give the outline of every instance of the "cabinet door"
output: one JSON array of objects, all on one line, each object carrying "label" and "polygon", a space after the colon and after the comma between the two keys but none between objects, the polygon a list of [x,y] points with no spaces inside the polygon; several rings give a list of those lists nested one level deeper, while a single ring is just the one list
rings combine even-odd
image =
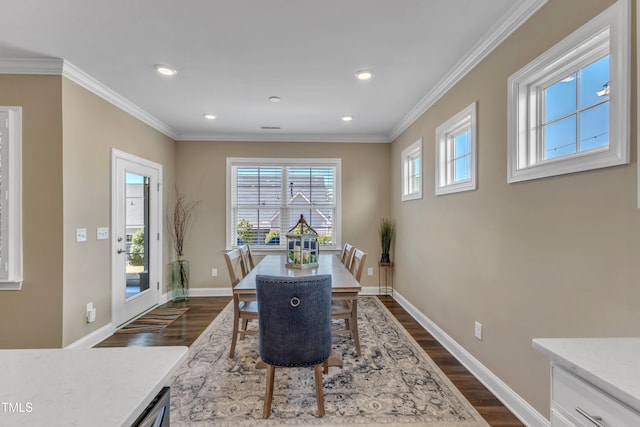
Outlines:
[{"label": "cabinet door", "polygon": [[576,425],[567,420],[564,416],[558,412],[552,409],[551,414],[551,427],[576,427]]}]

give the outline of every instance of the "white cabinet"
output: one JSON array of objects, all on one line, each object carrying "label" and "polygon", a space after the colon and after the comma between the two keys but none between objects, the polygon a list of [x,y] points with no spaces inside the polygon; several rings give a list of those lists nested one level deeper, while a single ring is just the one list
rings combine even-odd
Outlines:
[{"label": "white cabinet", "polygon": [[533,340],[533,347],[548,356],[551,361],[551,411],[550,418],[552,427],[640,427],[640,338],[540,338]]},{"label": "white cabinet", "polygon": [[624,405],[606,393],[581,378],[557,365],[552,364],[551,404],[551,423],[552,427],[578,426],[583,427],[625,427],[640,426],[640,414]]}]

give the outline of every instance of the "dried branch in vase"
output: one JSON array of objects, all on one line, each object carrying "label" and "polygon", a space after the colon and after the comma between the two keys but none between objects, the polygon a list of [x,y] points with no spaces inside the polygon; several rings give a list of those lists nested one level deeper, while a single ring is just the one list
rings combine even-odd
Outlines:
[{"label": "dried branch in vase", "polygon": [[173,212],[168,212],[167,221],[168,232],[172,239],[177,256],[181,258],[184,254],[184,245],[187,233],[192,222],[194,209],[200,201],[186,202],[184,196],[176,191],[176,199]]}]

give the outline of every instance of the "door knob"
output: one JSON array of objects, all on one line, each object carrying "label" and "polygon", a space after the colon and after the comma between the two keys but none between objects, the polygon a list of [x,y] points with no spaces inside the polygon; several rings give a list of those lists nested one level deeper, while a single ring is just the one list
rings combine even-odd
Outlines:
[{"label": "door knob", "polygon": [[123,249],[118,249],[117,252],[119,254],[123,253],[126,251]]}]

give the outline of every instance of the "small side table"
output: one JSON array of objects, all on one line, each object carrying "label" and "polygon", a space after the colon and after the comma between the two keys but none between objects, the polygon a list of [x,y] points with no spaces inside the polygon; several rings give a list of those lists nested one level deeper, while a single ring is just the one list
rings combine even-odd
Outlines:
[{"label": "small side table", "polygon": [[[379,283],[379,294],[389,295],[389,288],[391,292],[390,295],[393,296],[393,262],[388,263],[384,262],[378,262],[379,273],[378,277]],[[384,289],[384,293],[382,293],[382,289]],[[384,281],[383,278],[383,272],[384,274]]]}]

